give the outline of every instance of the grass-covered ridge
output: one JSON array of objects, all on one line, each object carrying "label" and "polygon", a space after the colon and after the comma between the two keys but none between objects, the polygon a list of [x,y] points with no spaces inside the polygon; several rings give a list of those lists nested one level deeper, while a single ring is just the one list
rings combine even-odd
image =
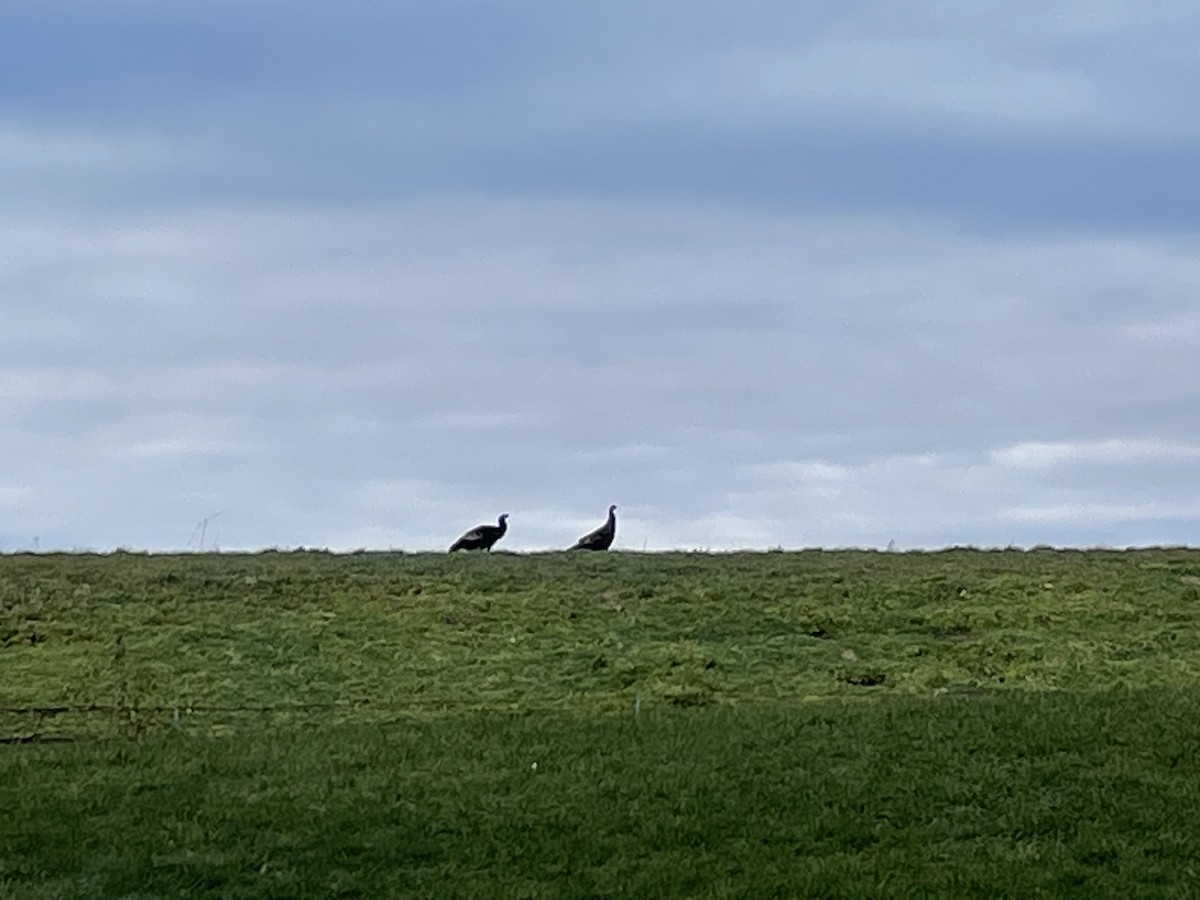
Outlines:
[{"label": "grass-covered ridge", "polygon": [[[924,554],[886,554],[857,551],[729,554],[488,555],[269,553],[254,555],[151,556],[134,554],[0,557],[0,707],[122,704],[146,709],[323,704],[411,713],[558,709],[582,715],[660,706],[729,705],[885,694],[933,696],[935,692],[1170,687],[1195,684],[1200,673],[1200,553],[1185,550],[989,552],[963,550]],[[71,719],[70,730],[99,727]]]},{"label": "grass-covered ridge", "polygon": [[483,555],[275,553],[248,555],[0,555],[0,799],[0,896],[472,896],[1190,897],[1200,873],[1200,718],[1200,551],[1010,551]]}]

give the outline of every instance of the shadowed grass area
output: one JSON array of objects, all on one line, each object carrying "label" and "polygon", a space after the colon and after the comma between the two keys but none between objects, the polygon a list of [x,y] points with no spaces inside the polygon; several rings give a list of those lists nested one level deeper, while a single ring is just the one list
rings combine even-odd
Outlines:
[{"label": "shadowed grass area", "polygon": [[0,555],[0,738],[74,741],[0,745],[0,892],[24,896],[735,896],[1191,896],[1200,850],[1197,700],[1200,692],[1200,551],[986,551],[956,550],[937,553],[808,552],[727,554],[488,555],[272,553],[249,555]]},{"label": "shadowed grass area", "polygon": [[942,896],[1187,896],[1199,877],[1200,721],[1192,714],[1200,695],[1192,691],[1100,695],[1024,694],[934,701],[894,698],[875,706],[828,701],[789,708],[710,709],[615,717],[477,715],[252,732],[231,740],[163,734],[142,741],[9,748],[0,758],[4,827],[0,839],[0,884],[27,896],[164,896],[215,891],[224,896],[740,896],[801,895],[855,897]]}]

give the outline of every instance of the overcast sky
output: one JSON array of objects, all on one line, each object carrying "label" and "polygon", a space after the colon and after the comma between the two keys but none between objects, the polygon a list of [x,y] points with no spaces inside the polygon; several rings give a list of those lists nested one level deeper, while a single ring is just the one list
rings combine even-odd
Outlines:
[{"label": "overcast sky", "polygon": [[509,550],[567,546],[619,504],[618,549],[686,548],[1200,543],[1200,6],[1167,0],[928,2],[405,0],[4,0],[0,27],[0,549],[198,547],[201,519],[206,547],[444,548],[465,528],[510,512]]}]

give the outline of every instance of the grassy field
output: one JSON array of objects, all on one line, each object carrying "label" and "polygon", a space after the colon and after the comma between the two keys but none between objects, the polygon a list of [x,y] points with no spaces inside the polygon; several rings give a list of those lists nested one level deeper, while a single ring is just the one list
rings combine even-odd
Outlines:
[{"label": "grassy field", "polygon": [[250,555],[0,555],[0,835],[0,896],[223,896],[1194,896],[1200,861],[1200,551],[1112,552],[955,550],[928,554],[821,552],[734,554],[477,555],[273,553]]}]

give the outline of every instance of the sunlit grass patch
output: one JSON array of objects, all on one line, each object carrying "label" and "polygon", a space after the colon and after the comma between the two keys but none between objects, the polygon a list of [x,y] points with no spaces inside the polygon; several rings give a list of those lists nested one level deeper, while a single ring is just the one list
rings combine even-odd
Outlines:
[{"label": "sunlit grass patch", "polygon": [[[143,710],[146,727],[160,726],[190,708],[312,704],[433,714],[495,710],[567,709],[583,714],[617,712],[637,701],[648,708],[745,704],[829,697],[931,695],[945,690],[1080,690],[1187,686],[1200,675],[1200,602],[1196,596],[1200,554],[1181,550],[1130,552],[948,552],[933,554],[826,552],[731,554],[486,555],[273,553],[241,556],[6,556],[0,564],[0,707],[120,706]],[[83,734],[105,732],[99,717],[61,718],[41,725]]]}]

